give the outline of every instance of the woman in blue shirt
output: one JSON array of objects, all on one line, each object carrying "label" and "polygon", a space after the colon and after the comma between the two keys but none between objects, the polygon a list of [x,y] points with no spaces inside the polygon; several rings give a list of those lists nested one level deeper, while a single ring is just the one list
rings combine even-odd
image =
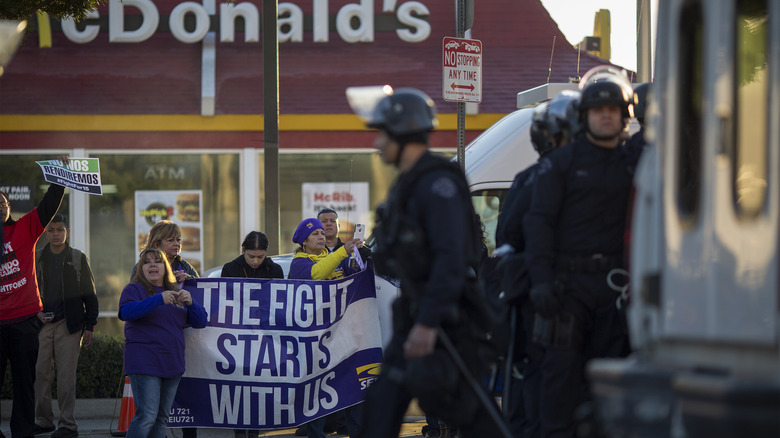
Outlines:
[{"label": "woman in blue shirt", "polygon": [[129,377],[136,407],[136,413],[128,427],[127,438],[164,438],[169,414],[181,377],[185,370],[185,349],[184,328],[189,325],[195,328],[204,328],[208,322],[205,309],[193,299],[188,291],[180,289],[165,253],[161,249],[150,248],[141,252],[136,273],[132,281],[123,289],[119,303],[119,318],[125,322],[124,372]]}]

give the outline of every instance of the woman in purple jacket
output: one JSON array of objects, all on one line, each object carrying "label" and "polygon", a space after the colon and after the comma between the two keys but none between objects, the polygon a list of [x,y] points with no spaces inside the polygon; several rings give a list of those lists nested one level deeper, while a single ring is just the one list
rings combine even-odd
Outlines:
[{"label": "woman in purple jacket", "polygon": [[188,325],[194,328],[204,328],[208,322],[205,309],[193,300],[189,292],[178,287],[175,276],[164,252],[159,249],[151,248],[141,252],[138,264],[139,268],[132,281],[122,291],[119,304],[119,318],[125,322],[124,372],[129,377],[136,407],[136,414],[128,427],[127,438],[164,438],[169,414],[181,377],[185,370],[185,343],[183,329]]}]

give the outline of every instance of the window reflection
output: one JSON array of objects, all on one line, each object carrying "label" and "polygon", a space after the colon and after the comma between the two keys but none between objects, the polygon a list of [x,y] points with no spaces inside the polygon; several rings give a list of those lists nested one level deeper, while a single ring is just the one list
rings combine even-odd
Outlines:
[{"label": "window reflection", "polygon": [[135,192],[145,190],[202,190],[203,270],[234,258],[240,241],[238,180],[239,159],[238,154],[95,154],[101,164],[102,183],[115,185],[116,190],[103,195],[90,197],[90,259],[101,304],[101,311],[117,309],[122,288],[128,283],[131,271],[138,258],[138,237],[135,232]]},{"label": "window reflection", "polygon": [[736,145],[732,158],[734,182],[734,196],[738,213],[743,217],[755,217],[764,206],[766,189],[768,109],[767,102],[769,96],[767,50],[768,28],[768,16],[766,0],[737,1],[735,42],[736,74]]},{"label": "window reflection", "polygon": [[496,245],[495,238],[498,216],[504,205],[504,201],[508,190],[503,189],[499,190],[484,190],[472,193],[472,199],[476,212],[480,217],[482,221],[484,229],[488,254],[492,253]]}]

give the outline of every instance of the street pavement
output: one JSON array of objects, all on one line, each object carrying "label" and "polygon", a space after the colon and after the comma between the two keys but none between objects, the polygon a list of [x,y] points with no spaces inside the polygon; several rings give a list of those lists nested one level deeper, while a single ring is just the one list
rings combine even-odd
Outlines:
[{"label": "street pavement", "polygon": [[[121,409],[121,399],[78,399],[74,413],[79,427],[79,435],[83,437],[105,438],[112,437],[111,432],[116,431]],[[420,431],[426,421],[421,413],[415,406],[411,406],[401,430],[399,437],[421,437]],[[0,428],[7,438],[12,438],[10,433],[9,422],[12,406],[11,400],[2,400],[0,407],[0,417],[2,421]],[[234,438],[234,433],[232,429],[198,429],[198,438]],[[259,437],[288,438],[293,438],[296,429],[283,429],[260,432]],[[167,438],[181,438],[181,429],[172,428],[168,430]],[[56,423],[58,412],[56,399],[53,403]],[[50,433],[38,435],[37,438],[49,438]],[[347,436],[333,434],[328,437],[342,437]]]}]

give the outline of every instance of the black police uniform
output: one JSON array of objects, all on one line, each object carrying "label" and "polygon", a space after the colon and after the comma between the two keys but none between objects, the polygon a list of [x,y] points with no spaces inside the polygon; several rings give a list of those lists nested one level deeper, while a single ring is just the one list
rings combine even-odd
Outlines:
[{"label": "black police uniform", "polygon": [[572,417],[576,407],[588,397],[584,368],[587,360],[598,357],[621,357],[630,353],[624,314],[616,306],[617,293],[608,286],[606,279],[608,272],[622,264],[624,235],[629,196],[637,157],[622,145],[613,149],[598,147],[584,137],[550,153],[540,161],[530,209],[524,220],[526,240],[526,251],[533,287],[546,286],[558,294],[560,309],[557,314],[556,338],[547,344],[542,362],[541,401],[540,417],[542,437],[570,437],[574,434]]},{"label": "black police uniform", "polygon": [[525,238],[522,232],[522,220],[530,205],[530,201],[532,193],[530,190],[535,180],[534,174],[538,163],[534,164],[516,175],[506,197],[503,208],[498,217],[495,234],[496,248],[508,243],[514,248],[515,252],[523,252],[525,245]]},{"label": "black police uniform", "polygon": [[464,360],[477,376],[484,370],[480,346],[469,342],[468,320],[473,312],[466,304],[470,288],[476,282],[471,263],[479,254],[473,240],[468,238],[474,231],[473,214],[467,184],[462,172],[444,169],[455,165],[426,152],[410,170],[401,174],[391,190],[387,203],[377,212],[378,224],[374,231],[375,243],[372,252],[378,271],[394,275],[401,279],[401,296],[394,304],[394,334],[385,350],[381,376],[367,389],[361,437],[397,437],[404,414],[412,398],[417,397],[422,409],[448,423],[460,426],[461,436],[470,437],[500,436],[498,431],[438,342],[433,354],[408,361],[403,356],[403,346],[413,325],[419,323],[432,327],[441,327],[463,353]]},{"label": "black police uniform", "polygon": [[[509,427],[515,437],[537,437],[539,433],[539,366],[543,353],[541,348],[531,342],[533,322],[533,309],[528,300],[524,299],[519,305],[520,315],[516,329],[517,333],[515,362],[520,364],[522,379],[512,379],[510,393],[511,399],[507,418]],[[507,195],[505,206],[499,216],[496,231],[496,241],[497,247],[506,243],[511,245],[517,254],[525,251],[526,243],[523,231],[523,218],[530,208],[538,165],[536,163],[517,174]]]}]

